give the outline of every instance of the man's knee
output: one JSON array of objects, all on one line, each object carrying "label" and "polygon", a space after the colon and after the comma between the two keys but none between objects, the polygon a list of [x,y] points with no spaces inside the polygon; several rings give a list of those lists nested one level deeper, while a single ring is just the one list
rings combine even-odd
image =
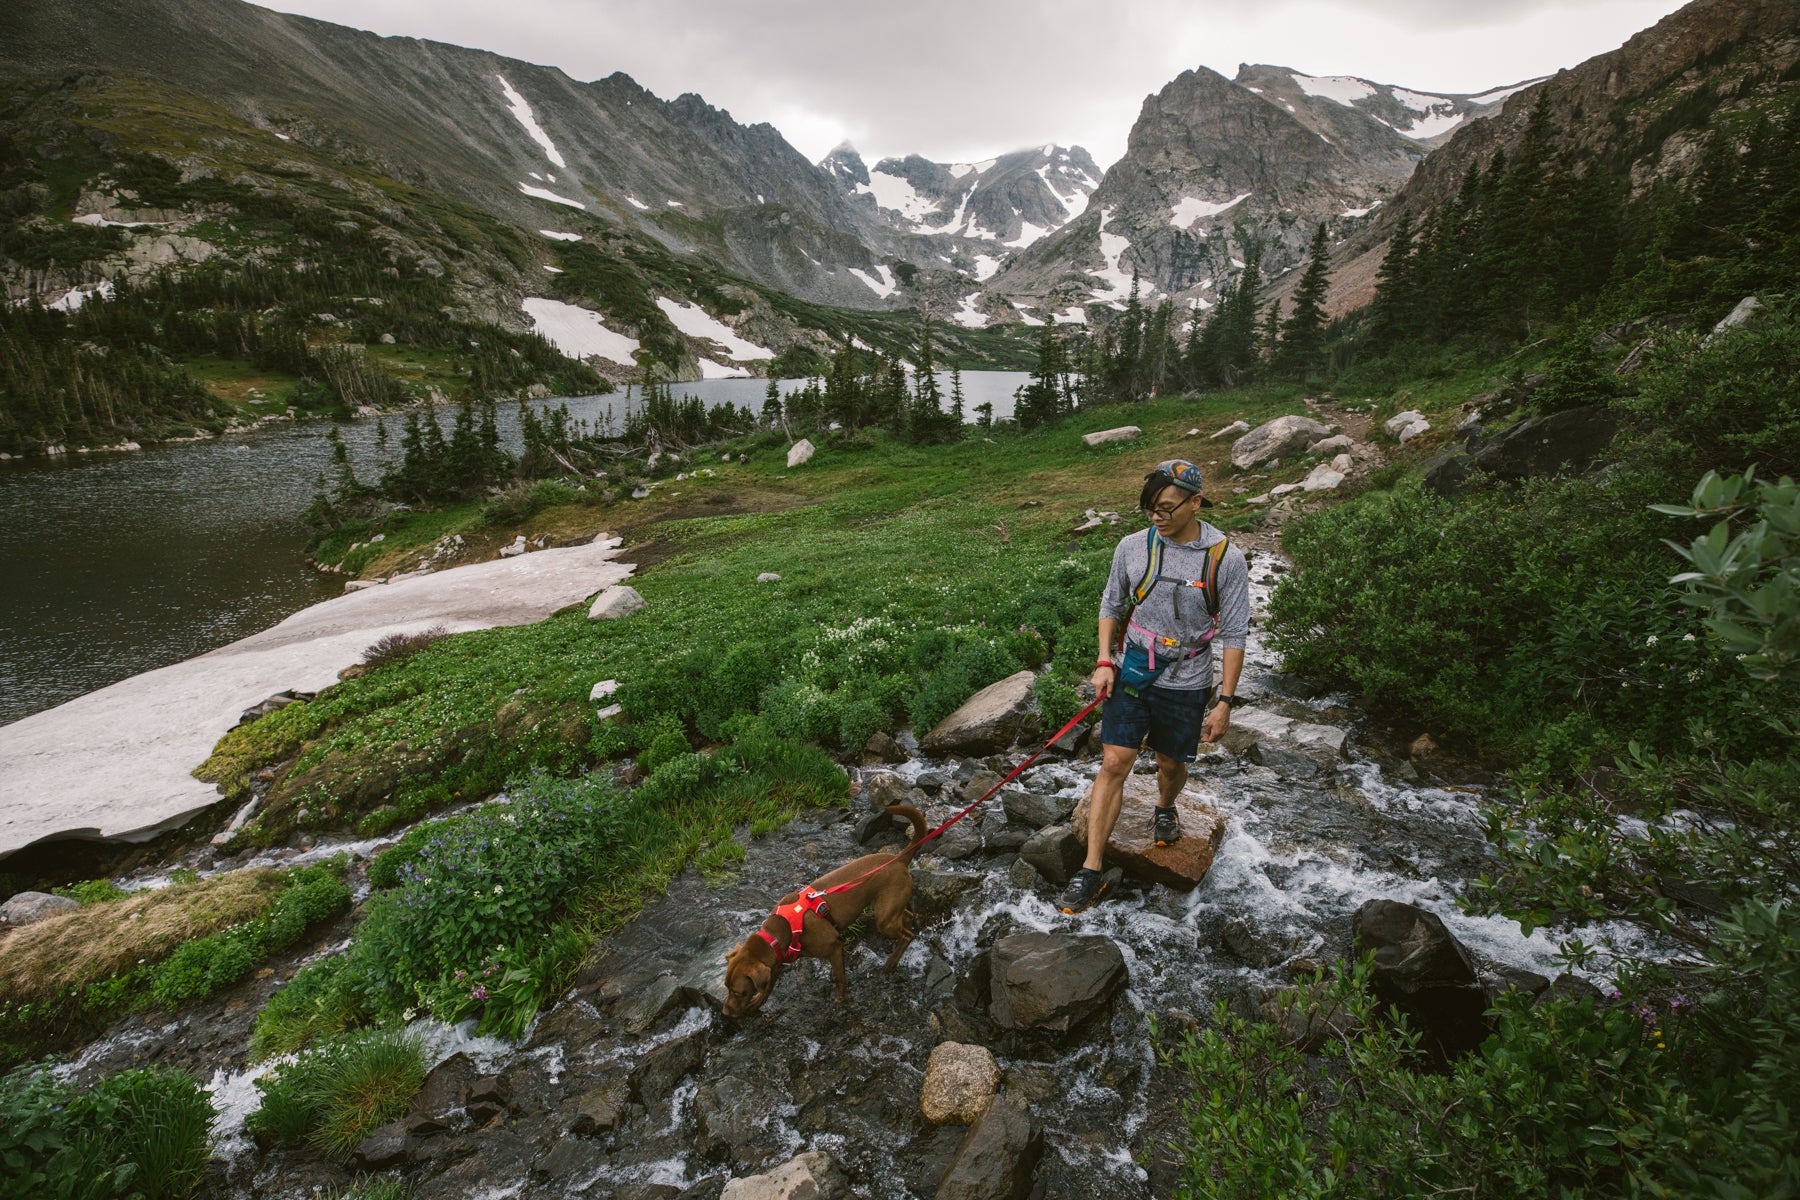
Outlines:
[{"label": "man's knee", "polygon": [[1188,765],[1185,761],[1157,752],[1156,761],[1159,772],[1166,775],[1184,773],[1188,770]]},{"label": "man's knee", "polygon": [[1136,760],[1136,752],[1129,747],[1108,744],[1103,746],[1103,755],[1101,773],[1110,776],[1123,776],[1129,773]]}]

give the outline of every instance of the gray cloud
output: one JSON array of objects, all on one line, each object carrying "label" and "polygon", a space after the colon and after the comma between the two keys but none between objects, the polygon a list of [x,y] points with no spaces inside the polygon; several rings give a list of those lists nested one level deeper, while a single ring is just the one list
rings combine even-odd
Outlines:
[{"label": "gray cloud", "polygon": [[583,80],[622,70],[661,96],[695,91],[744,122],[769,121],[813,159],[846,137],[872,156],[916,152],[941,160],[969,160],[1044,140],[1084,144],[1104,166],[1119,155],[1142,101],[1181,71],[1202,64],[1230,75],[1241,61],[1277,63],[1315,74],[1353,74],[1428,91],[1476,92],[1564,68],[1611,47],[1680,6],[1678,0],[1281,0],[1250,6],[1235,0],[1138,0],[1109,11],[1074,0],[918,0],[902,5],[833,0],[509,0],[272,0],[272,7],[364,28],[465,44],[560,68]]}]

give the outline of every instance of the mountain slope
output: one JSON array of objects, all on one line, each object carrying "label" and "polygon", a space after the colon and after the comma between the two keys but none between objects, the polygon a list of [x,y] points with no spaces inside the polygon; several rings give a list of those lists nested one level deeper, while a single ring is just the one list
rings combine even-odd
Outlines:
[{"label": "mountain slope", "polygon": [[881,233],[770,126],[742,126],[694,94],[663,102],[622,74],[583,84],[558,71],[480,51],[410,38],[388,38],[228,0],[100,0],[79,6],[24,0],[0,13],[0,67],[13,76],[77,68],[144,74],[207,98],[272,134],[363,155],[374,170],[479,206],[527,228],[557,224],[577,213],[641,231],[676,251],[708,251],[729,268],[806,299],[871,307],[884,305],[846,269],[870,269],[878,259],[862,237]]},{"label": "mountain slope", "polygon": [[1119,305],[1126,299],[1133,271],[1140,273],[1146,295],[1171,295],[1204,309],[1237,274],[1251,244],[1261,246],[1265,274],[1277,274],[1298,264],[1318,222],[1345,229],[1396,193],[1434,141],[1463,121],[1494,110],[1508,89],[1482,96],[1431,96],[1351,77],[1316,78],[1283,67],[1245,65],[1232,81],[1204,67],[1184,73],[1145,102],[1124,154],[1095,189],[1087,213],[1050,238],[1018,254],[989,286],[998,292],[1076,317],[1088,304]]}]

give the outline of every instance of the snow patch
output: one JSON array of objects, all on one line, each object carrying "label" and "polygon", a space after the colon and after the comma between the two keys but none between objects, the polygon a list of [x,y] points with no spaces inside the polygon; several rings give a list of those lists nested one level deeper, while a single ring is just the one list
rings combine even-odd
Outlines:
[{"label": "snow patch", "polygon": [[743,368],[721,364],[707,358],[700,358],[698,362],[703,380],[750,377],[750,372]]},{"label": "snow patch", "polygon": [[1103,268],[1088,273],[1099,278],[1109,286],[1104,289],[1096,288],[1090,293],[1093,299],[1100,302],[1107,302],[1124,298],[1129,292],[1131,285],[1131,274],[1123,270],[1120,257],[1131,245],[1129,238],[1122,235],[1107,233],[1106,228],[1113,209],[1103,207],[1099,230],[1100,251],[1104,260]]},{"label": "snow patch", "polygon": [[742,361],[775,358],[773,351],[745,340],[729,327],[709,314],[697,304],[682,304],[665,297],[657,297],[656,304],[681,332],[689,336],[711,341],[723,348],[729,358]]},{"label": "snow patch", "polygon": [[539,124],[530,106],[502,75],[495,75],[508,101],[510,112],[529,135],[544,151],[549,161],[560,168],[567,168],[567,163],[547,134]]},{"label": "snow patch", "polygon": [[997,158],[991,158],[974,164],[977,174],[983,173],[992,168],[997,162]]},{"label": "snow patch", "polygon": [[1424,140],[1438,136],[1458,127],[1465,119],[1465,115],[1452,112],[1441,112],[1431,114],[1416,121],[1408,128],[1395,127],[1402,135],[1415,140]]},{"label": "snow patch", "polygon": [[1030,245],[1045,236],[1050,232],[1047,228],[1039,227],[1029,221],[1021,221],[1021,231],[1017,239],[1002,244],[1014,248],[1022,248]]},{"label": "snow patch", "polygon": [[1375,95],[1376,89],[1365,81],[1355,77],[1342,76],[1314,77],[1296,73],[1291,76],[1306,95],[1327,98],[1348,107],[1353,106],[1353,101]]},{"label": "snow patch", "polygon": [[166,222],[129,222],[109,220],[96,213],[78,215],[72,219],[72,223],[96,227],[137,228],[157,226],[169,223]]},{"label": "snow patch", "polygon": [[633,196],[626,196],[627,202],[637,209],[647,211],[650,206],[640,201]]},{"label": "snow patch", "polygon": [[599,314],[575,305],[549,298],[525,297],[520,305],[531,320],[533,329],[564,354],[578,360],[596,356],[623,366],[635,366],[634,354],[640,347],[640,341],[606,328]]},{"label": "snow patch", "polygon": [[551,239],[561,241],[582,241],[581,235],[575,233],[545,229],[540,229],[540,234]]},{"label": "snow patch", "polygon": [[1188,229],[1199,219],[1218,215],[1232,208],[1250,197],[1254,193],[1246,192],[1228,201],[1216,202],[1185,196],[1174,205],[1170,223],[1175,228]]},{"label": "snow patch", "polygon": [[1542,80],[1532,80],[1513,86],[1499,89],[1480,95],[1467,98],[1471,104],[1487,104],[1501,101],[1533,85]]},{"label": "snow patch", "polygon": [[947,169],[950,174],[953,178],[961,179],[975,170],[973,164],[959,164],[950,164]]},{"label": "snow patch", "polygon": [[1041,326],[1045,324],[1043,320],[1033,316],[1025,306],[1017,301],[1012,301],[1013,306],[1018,312],[1020,321],[1027,326]]},{"label": "snow patch", "polygon": [[878,207],[899,213],[908,220],[917,222],[936,209],[937,205],[928,198],[919,194],[906,179],[878,170],[870,172],[870,183],[857,183],[856,193],[874,195]]},{"label": "snow patch", "polygon": [[279,139],[285,141],[290,141],[292,140],[291,136],[280,132],[275,132],[274,135]]},{"label": "snow patch", "polygon": [[1435,107],[1442,105],[1449,105],[1453,103],[1443,97],[1420,94],[1401,87],[1391,87],[1389,91],[1393,98],[1405,107],[1422,115],[1432,112]]},{"label": "snow patch", "polygon": [[977,309],[978,294],[972,293],[963,299],[960,307],[952,316],[952,320],[961,325],[971,328],[985,328],[989,322],[989,318]]},{"label": "snow patch", "polygon": [[543,268],[546,271],[552,273],[563,273],[563,269],[556,266],[546,264]]},{"label": "snow patch", "polygon": [[1079,186],[1075,187],[1070,195],[1064,196],[1050,178],[1048,166],[1040,166],[1036,172],[1059,202],[1063,205],[1068,214],[1065,220],[1073,220],[1085,212],[1089,202],[1089,194],[1081,190]]},{"label": "snow patch", "polygon": [[683,202],[671,199],[665,202],[668,207],[674,207],[679,208],[684,207]]},{"label": "snow patch", "polygon": [[580,209],[585,210],[585,205],[580,201],[558,194],[547,189],[535,187],[521,181],[518,185],[521,192],[529,196]]},{"label": "snow patch", "polygon": [[1087,321],[1085,310],[1082,306],[1072,305],[1063,313],[1053,313],[1051,319],[1055,324],[1080,324],[1085,325]]},{"label": "snow patch", "polygon": [[992,256],[982,254],[975,256],[974,260],[976,277],[978,281],[986,281],[1000,270],[1001,260]]},{"label": "snow patch", "polygon": [[[56,299],[45,303],[44,308],[66,312],[72,312],[78,309],[91,297],[96,295],[103,299],[110,299],[113,294],[113,284],[109,281],[86,287],[73,287]],[[29,302],[29,298],[12,302],[15,307]]]},{"label": "snow patch", "polygon": [[886,298],[896,290],[896,285],[893,280],[889,268],[884,265],[878,265],[873,268],[879,278],[857,268],[847,268],[849,272],[882,298]]}]

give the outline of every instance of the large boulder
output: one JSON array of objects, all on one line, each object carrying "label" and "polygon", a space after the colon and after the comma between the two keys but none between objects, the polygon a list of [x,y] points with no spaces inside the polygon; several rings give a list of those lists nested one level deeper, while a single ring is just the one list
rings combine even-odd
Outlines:
[{"label": "large boulder", "polygon": [[1231,450],[1231,462],[1236,469],[1245,470],[1304,451],[1314,443],[1332,434],[1333,428],[1311,418],[1289,414],[1267,422],[1234,441]]},{"label": "large boulder", "polygon": [[1423,414],[1416,410],[1408,410],[1397,414],[1385,420],[1383,424],[1384,431],[1391,437],[1399,438],[1405,429],[1414,424],[1425,420]]},{"label": "large boulder", "polygon": [[1004,750],[1011,745],[1031,711],[1034,676],[1030,670],[1023,670],[981,690],[935,726],[920,743],[924,754],[935,756],[962,754],[984,755]]},{"label": "large boulder", "polygon": [[1303,491],[1310,492],[1335,489],[1343,482],[1346,476],[1344,472],[1336,469],[1332,464],[1321,463],[1313,468],[1301,485]]},{"label": "large boulder", "polygon": [[1047,1030],[1063,1034],[1105,1006],[1129,979],[1123,956],[1113,939],[1104,936],[1030,932],[1012,934],[997,940],[990,953],[989,1014],[1001,1028],[1012,1030]]},{"label": "large boulder", "polygon": [[[1225,819],[1192,790],[1185,790],[1175,798],[1183,836],[1171,846],[1155,847],[1152,832],[1152,811],[1159,797],[1156,776],[1133,774],[1126,779],[1120,813],[1104,850],[1104,862],[1118,867],[1132,877],[1186,891],[1196,888],[1209,869],[1225,830]],[[1084,849],[1087,843],[1089,823],[1087,798],[1077,803],[1071,819],[1074,836]]]},{"label": "large boulder", "polygon": [[1024,1108],[1004,1099],[991,1104],[965,1136],[938,1187],[934,1200],[1025,1200],[1031,1194],[1035,1171],[1043,1153],[1042,1125]]},{"label": "large boulder", "polygon": [[844,1200],[851,1195],[848,1178],[835,1159],[826,1151],[811,1151],[788,1161],[767,1174],[728,1180],[720,1196],[720,1200]]},{"label": "large boulder", "polygon": [[809,439],[803,438],[789,449],[787,456],[787,467],[792,468],[807,462],[814,456],[815,448]]},{"label": "large boulder", "polygon": [[986,877],[985,873],[964,871],[947,871],[924,868],[912,870],[913,888],[911,907],[919,917],[928,918],[947,914],[955,908],[962,897],[971,891],[978,890]]},{"label": "large boulder", "polygon": [[1372,953],[1376,993],[1385,1001],[1398,1007],[1424,1035],[1427,1046],[1447,1059],[1475,1049],[1489,1032],[1484,1016],[1488,1003],[1472,954],[1449,932],[1437,915],[1403,901],[1376,899],[1365,902],[1352,920],[1356,952]]},{"label": "large boulder", "polygon": [[627,585],[615,585],[603,589],[598,595],[590,608],[589,619],[619,619],[647,606],[647,602],[635,589]]},{"label": "large boulder", "polygon": [[1131,440],[1141,436],[1142,430],[1136,426],[1125,426],[1086,434],[1081,438],[1087,446],[1094,446],[1114,442]]},{"label": "large boulder", "polygon": [[1605,406],[1585,406],[1522,420],[1484,442],[1467,454],[1456,454],[1436,461],[1426,473],[1425,487],[1441,494],[1453,494],[1464,489],[1475,472],[1483,472],[1499,481],[1514,482],[1535,477],[1584,471],[1595,465],[1620,428],[1617,415]]},{"label": "large boulder", "polygon": [[920,1103],[921,1113],[929,1124],[973,1124],[982,1114],[999,1090],[1000,1072],[995,1056],[985,1047],[945,1041],[933,1049],[924,1074]]},{"label": "large boulder", "polygon": [[0,906],[0,924],[12,926],[31,924],[57,914],[74,910],[80,907],[79,903],[71,898],[33,891],[18,892]]}]

